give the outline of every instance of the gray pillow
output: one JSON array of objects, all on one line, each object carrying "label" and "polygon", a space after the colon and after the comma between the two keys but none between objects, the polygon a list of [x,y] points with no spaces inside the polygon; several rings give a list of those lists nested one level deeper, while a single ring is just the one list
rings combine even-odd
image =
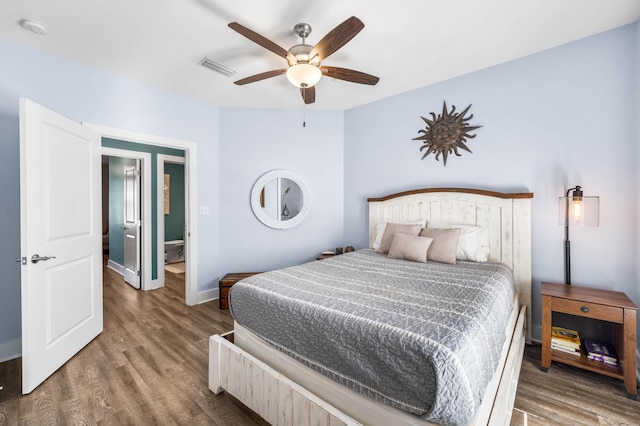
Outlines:
[{"label": "gray pillow", "polygon": [[425,228],[420,232],[420,236],[433,238],[433,241],[430,246],[427,255],[428,260],[432,260],[438,262],[452,264],[456,264],[456,259],[457,245],[460,233],[460,228],[450,228],[446,229],[430,228]]},{"label": "gray pillow", "polygon": [[396,233],[391,244],[388,255],[389,258],[393,258],[402,259],[425,263],[427,262],[427,254],[429,247],[433,240],[432,238]]},{"label": "gray pillow", "polygon": [[420,234],[423,225],[417,224],[409,224],[391,223],[387,223],[385,229],[378,251],[387,255],[394,237],[397,233],[416,236]]}]

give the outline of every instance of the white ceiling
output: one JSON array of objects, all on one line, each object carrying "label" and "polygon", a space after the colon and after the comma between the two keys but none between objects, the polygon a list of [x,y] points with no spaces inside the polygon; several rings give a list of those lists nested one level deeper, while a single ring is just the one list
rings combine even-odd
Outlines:
[{"label": "white ceiling", "polygon": [[[313,45],[338,24],[353,15],[361,19],[366,27],[352,40],[322,64],[354,69],[381,77],[377,86],[360,85],[324,77],[316,87],[316,103],[307,107],[317,109],[347,109],[504,62],[634,22],[640,17],[640,0],[547,0],[527,1],[501,0],[316,0],[8,0],[0,3],[0,37],[152,84],[159,87],[221,106],[271,108],[301,108],[303,104],[299,90],[290,84],[284,75],[243,86],[234,85],[233,81],[261,72],[286,67],[286,60],[259,46],[227,27],[228,22],[236,21],[287,49],[301,41],[291,30],[296,23],[307,22],[314,28],[306,43]],[[34,18],[48,26],[48,35],[42,36],[27,32],[17,24],[21,18]],[[227,77],[197,65],[206,56],[237,71],[232,77]]]}]

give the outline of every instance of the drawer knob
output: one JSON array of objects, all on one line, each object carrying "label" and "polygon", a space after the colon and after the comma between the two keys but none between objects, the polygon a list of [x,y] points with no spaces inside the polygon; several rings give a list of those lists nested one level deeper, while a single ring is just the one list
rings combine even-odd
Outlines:
[{"label": "drawer knob", "polygon": [[589,308],[587,306],[583,306],[579,309],[584,313],[585,313],[589,312]]}]

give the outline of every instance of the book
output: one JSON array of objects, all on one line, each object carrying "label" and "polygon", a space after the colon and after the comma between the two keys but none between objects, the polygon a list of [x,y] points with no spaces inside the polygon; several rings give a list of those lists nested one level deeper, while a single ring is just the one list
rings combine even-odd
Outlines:
[{"label": "book", "polygon": [[597,360],[605,362],[611,364],[617,364],[618,359],[613,348],[611,344],[604,342],[595,341],[590,339],[584,339],[584,343],[585,349],[587,353],[588,358]]},{"label": "book", "polygon": [[579,356],[581,355],[581,351],[578,347],[578,349],[568,348],[564,346],[555,345],[552,341],[551,347],[552,349],[561,351],[565,353],[573,354],[574,355]]},{"label": "book", "polygon": [[581,345],[581,341],[579,335],[579,333],[575,330],[554,326],[552,326],[551,333],[551,338],[552,342],[565,347],[573,349],[580,349]]},{"label": "book", "polygon": [[557,345],[555,346],[563,347],[567,349],[575,350],[579,350],[580,349],[580,345],[577,345],[573,343],[568,343],[564,341],[560,341],[552,339],[552,344]]},{"label": "book", "polygon": [[605,365],[614,366],[618,366],[618,362],[609,360],[597,355],[588,355],[587,358],[591,360],[601,362],[605,364]]}]

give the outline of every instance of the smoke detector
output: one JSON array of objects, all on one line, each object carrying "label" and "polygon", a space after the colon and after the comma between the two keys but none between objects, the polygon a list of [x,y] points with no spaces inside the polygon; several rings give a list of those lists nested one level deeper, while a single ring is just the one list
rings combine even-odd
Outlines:
[{"label": "smoke detector", "polygon": [[32,19],[23,18],[19,21],[19,25],[25,29],[33,33],[40,35],[46,35],[48,31],[46,26],[40,22]]}]

